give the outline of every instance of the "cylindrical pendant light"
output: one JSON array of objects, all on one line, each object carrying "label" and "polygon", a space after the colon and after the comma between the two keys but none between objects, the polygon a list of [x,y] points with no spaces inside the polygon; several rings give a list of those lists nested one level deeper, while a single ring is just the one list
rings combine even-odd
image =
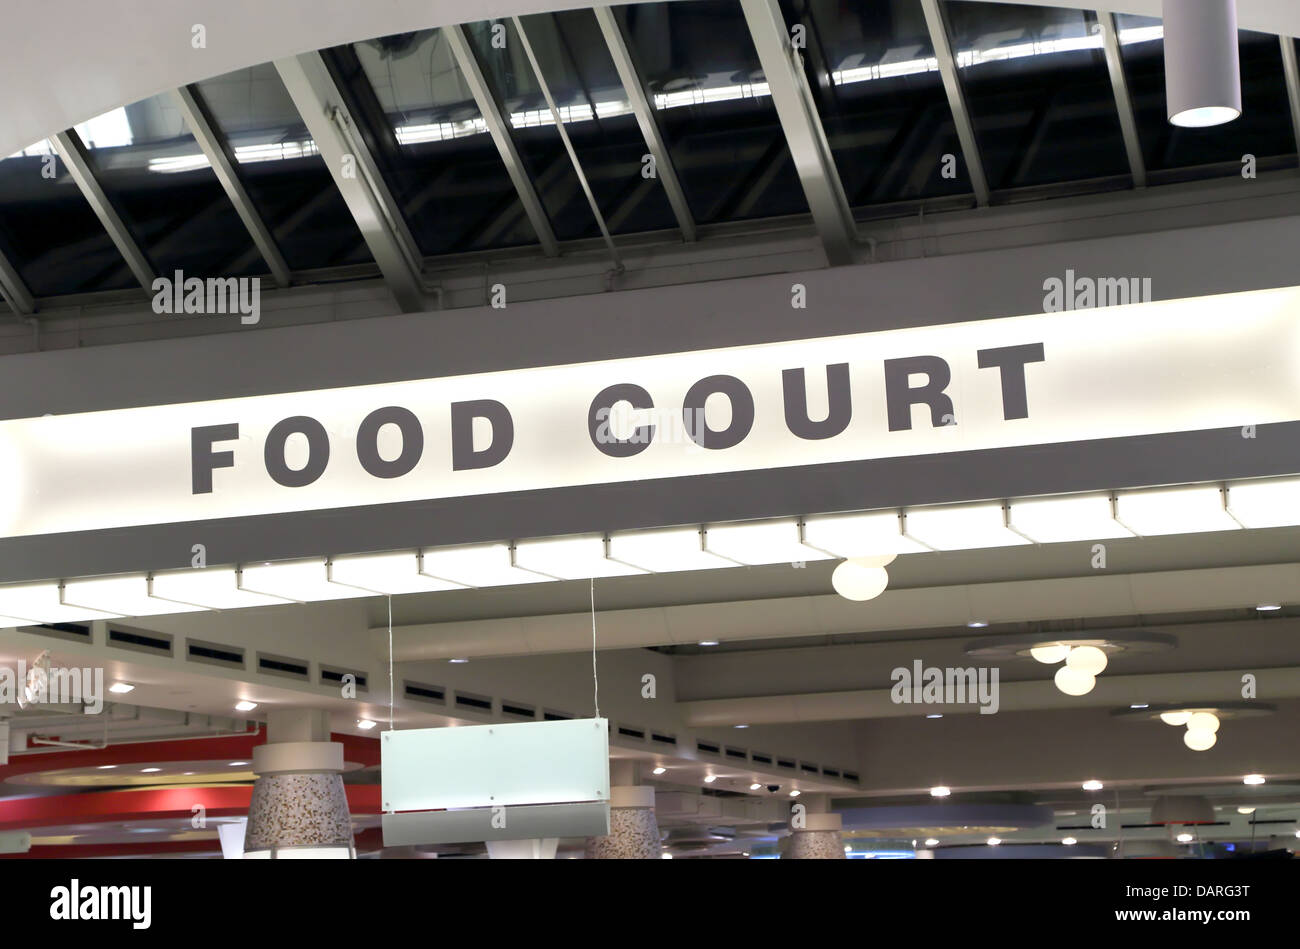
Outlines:
[{"label": "cylindrical pendant light", "polygon": [[1172,125],[1186,127],[1207,127],[1231,121],[1240,115],[1242,109],[1237,27],[1236,0],[1163,0],[1163,27],[1168,119]]}]

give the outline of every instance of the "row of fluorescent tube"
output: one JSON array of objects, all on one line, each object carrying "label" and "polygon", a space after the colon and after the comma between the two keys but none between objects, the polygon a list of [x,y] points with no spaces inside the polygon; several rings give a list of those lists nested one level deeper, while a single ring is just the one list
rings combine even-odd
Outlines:
[{"label": "row of fluorescent tube", "polygon": [[1239,482],[1227,487],[1216,484],[1075,495],[806,517],[570,536],[302,560],[0,585],[0,627],[251,607],[517,584],[847,558],[893,552],[901,554],[1257,528],[1300,526],[1300,477]]}]

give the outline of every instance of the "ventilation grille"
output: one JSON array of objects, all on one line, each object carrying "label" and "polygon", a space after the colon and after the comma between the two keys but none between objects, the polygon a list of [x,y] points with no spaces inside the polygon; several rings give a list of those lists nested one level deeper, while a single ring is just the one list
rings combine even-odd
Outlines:
[{"label": "ventilation grille", "polygon": [[701,741],[697,741],[697,750],[701,752],[712,754],[721,754],[721,749],[719,745],[709,743]]},{"label": "ventilation grille", "polygon": [[409,681],[404,681],[403,693],[405,697],[418,701],[429,703],[444,704],[446,695],[444,687]]},{"label": "ventilation grille", "polygon": [[651,740],[657,742],[673,745],[677,745],[677,740],[675,736],[672,736],[651,732]]},{"label": "ventilation grille", "polygon": [[637,729],[633,727],[625,726],[619,726],[617,730],[617,734],[622,737],[630,738],[644,741],[646,733],[643,729]]},{"label": "ventilation grille", "polygon": [[548,709],[543,709],[543,721],[573,720],[574,716],[565,712]]},{"label": "ventilation grille", "polygon": [[777,763],[778,767],[793,770],[796,766],[793,760],[778,759]]},{"label": "ventilation grille", "polygon": [[173,643],[171,636],[165,634],[124,629],[110,626],[108,630],[108,645],[131,650],[156,654],[171,656]]},{"label": "ventilation grille", "polygon": [[819,770],[818,766],[806,763],[800,763],[800,770],[806,773],[818,774]]},{"label": "ventilation grille", "polygon": [[240,648],[193,640],[186,640],[186,657],[188,661],[219,665],[225,667],[243,669],[245,664],[244,650]]},{"label": "ventilation grille", "polygon": [[455,707],[460,708],[473,709],[479,711],[491,711],[493,707],[492,699],[488,697],[466,693],[457,692],[455,698]]},{"label": "ventilation grille", "polygon": [[769,765],[773,764],[773,757],[765,753],[753,752],[750,759],[755,763]]},{"label": "ventilation grille", "polygon": [[257,658],[257,671],[263,673],[302,680],[309,680],[309,666],[306,661],[287,657],[258,653]]},{"label": "ventilation grille", "polygon": [[748,760],[748,754],[745,750],[729,747],[727,747],[725,751],[725,757],[743,760]]},{"label": "ventilation grille", "polygon": [[72,641],[89,643],[92,639],[91,628],[90,624],[70,623],[52,623],[21,628],[28,632],[38,632],[43,635],[55,637]]},{"label": "ventilation grille", "polygon": [[352,676],[354,684],[359,691],[367,691],[367,678],[366,674],[355,670],[351,670],[334,667],[321,666],[319,676],[321,685],[342,685],[344,681],[344,676]]},{"label": "ventilation grille", "polygon": [[503,700],[501,706],[502,713],[512,715],[518,717],[532,719],[536,719],[536,709],[532,706],[509,700]]}]

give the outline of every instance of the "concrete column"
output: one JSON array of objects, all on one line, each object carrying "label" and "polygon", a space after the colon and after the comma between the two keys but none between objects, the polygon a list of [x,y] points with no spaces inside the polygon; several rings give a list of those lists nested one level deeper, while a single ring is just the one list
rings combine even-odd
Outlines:
[{"label": "concrete column", "polygon": [[654,808],[654,787],[638,786],[611,786],[609,835],[588,838],[585,854],[587,859],[659,859],[662,854],[659,831]]},{"label": "concrete column", "polygon": [[[829,813],[829,796],[822,794],[804,795],[792,805],[791,826],[791,836],[783,855],[783,859],[845,859],[844,844],[841,836],[842,820],[841,815]],[[800,814],[796,809],[801,802],[805,810]]]},{"label": "concrete column", "polygon": [[271,711],[268,716],[267,743],[253,748],[254,785],[244,842],[244,858],[346,858],[354,856],[352,827],[341,776],[344,765],[342,744],[329,741],[328,712],[296,709]]}]

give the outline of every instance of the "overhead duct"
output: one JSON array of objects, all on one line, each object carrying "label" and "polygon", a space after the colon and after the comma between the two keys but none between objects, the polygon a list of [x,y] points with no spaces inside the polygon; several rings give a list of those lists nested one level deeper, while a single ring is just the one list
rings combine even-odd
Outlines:
[{"label": "overhead duct", "polygon": [[1168,119],[1172,125],[1184,127],[1206,127],[1226,123],[1240,116],[1242,109],[1236,0],[1163,0],[1163,33]]}]

